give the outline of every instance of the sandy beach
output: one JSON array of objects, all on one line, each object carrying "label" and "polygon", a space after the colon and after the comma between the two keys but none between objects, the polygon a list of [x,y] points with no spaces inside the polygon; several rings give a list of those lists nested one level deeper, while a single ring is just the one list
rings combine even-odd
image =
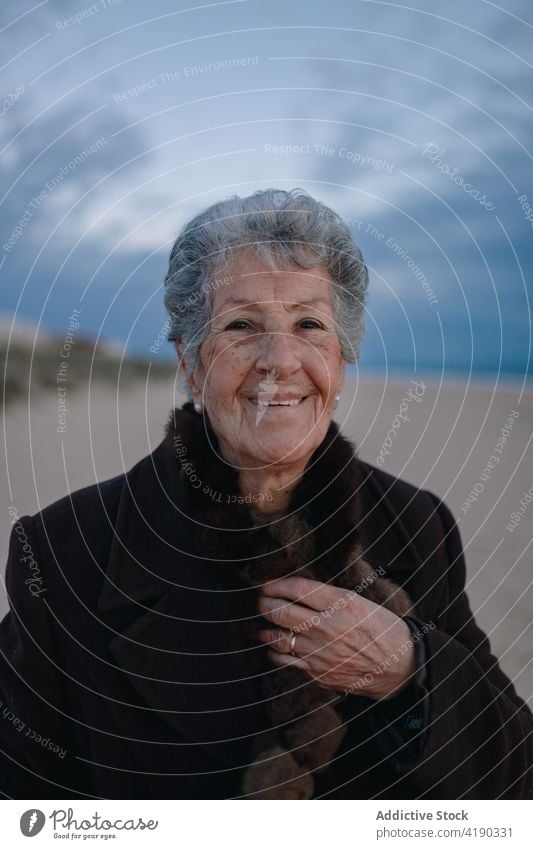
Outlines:
[{"label": "sandy beach", "polygon": [[[533,396],[510,384],[495,389],[493,384],[437,383],[410,376],[385,380],[383,375],[347,380],[335,418],[345,434],[356,442],[359,457],[442,497],[459,523],[468,569],[468,592],[476,619],[489,636],[492,647],[522,697],[533,701],[533,592],[533,555],[530,530],[533,513],[533,471],[531,444],[533,432]],[[71,491],[121,473],[158,445],[169,410],[183,401],[172,386],[160,383],[132,385],[118,391],[99,383],[69,394],[63,425],[58,433],[58,402],[53,392],[14,403],[6,410],[1,478],[6,482],[0,494],[0,556],[2,564],[0,616],[7,610],[3,580],[12,516],[32,514]]]}]

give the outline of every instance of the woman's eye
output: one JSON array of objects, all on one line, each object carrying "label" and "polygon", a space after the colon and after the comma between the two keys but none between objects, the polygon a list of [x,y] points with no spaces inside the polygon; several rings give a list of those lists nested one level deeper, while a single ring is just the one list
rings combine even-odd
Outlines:
[{"label": "woman's eye", "polygon": [[[250,323],[246,320],[235,320],[225,327],[226,330],[232,330],[247,329],[251,327]],[[319,328],[323,329],[325,327],[321,323],[314,319],[308,318],[310,319],[304,319],[299,322],[299,326],[308,325],[311,329],[315,329]]]},{"label": "woman's eye", "polygon": [[324,326],[319,322],[314,319],[305,319],[299,324],[310,324],[312,325],[312,329],[318,328],[322,328],[322,330]]},{"label": "woman's eye", "polygon": [[235,320],[226,327],[226,330],[235,329],[242,329],[239,327],[236,326],[238,325],[242,325],[249,326],[248,322],[244,320]]}]

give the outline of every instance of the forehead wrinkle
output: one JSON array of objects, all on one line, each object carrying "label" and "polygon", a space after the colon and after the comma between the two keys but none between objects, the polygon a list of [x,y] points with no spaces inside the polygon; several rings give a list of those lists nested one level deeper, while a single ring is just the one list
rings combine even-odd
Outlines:
[{"label": "forehead wrinkle", "polygon": [[328,306],[331,306],[330,301],[322,297],[315,298],[290,304],[278,299],[270,299],[266,301],[257,301],[257,299],[251,299],[239,298],[234,296],[230,296],[222,304],[224,307],[228,304],[232,304],[242,306],[248,306],[254,308],[259,308],[262,304],[275,303],[282,303],[286,310],[292,310],[307,306],[311,306],[318,303],[321,303]]}]

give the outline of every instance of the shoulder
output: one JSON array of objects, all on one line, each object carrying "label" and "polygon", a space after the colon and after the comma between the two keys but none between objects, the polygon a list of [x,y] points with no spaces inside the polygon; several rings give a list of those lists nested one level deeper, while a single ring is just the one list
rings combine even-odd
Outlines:
[{"label": "shoulder", "polygon": [[359,460],[363,489],[363,497],[372,501],[376,500],[386,502],[388,507],[393,509],[407,526],[420,526],[421,517],[432,524],[433,530],[436,525],[442,529],[443,519],[454,521],[453,517],[448,507],[435,493],[428,489],[422,488],[400,477],[395,476],[378,467],[367,462]]},{"label": "shoulder", "polygon": [[[97,594],[112,543],[117,512],[126,475],[122,474],[71,492],[32,515],[24,515],[14,522],[11,532],[8,559],[6,567],[6,582],[10,597],[15,598],[19,596],[18,584],[25,578],[38,578],[39,586],[46,587],[47,597],[62,597],[66,588],[87,597]],[[31,559],[20,568],[22,551],[27,555],[31,555]]]},{"label": "shoulder", "polygon": [[103,515],[112,520],[116,517],[118,505],[127,476],[126,472],[113,477],[84,487],[67,494],[44,508],[30,517],[38,533],[43,531],[55,538],[75,532],[78,534],[93,527],[102,529],[101,520]]},{"label": "shoulder", "polygon": [[147,483],[149,477],[154,478],[154,458],[161,453],[162,444],[153,453],[145,455],[126,471],[116,475],[75,490],[58,499],[30,517],[38,528],[46,528],[63,533],[70,530],[96,527],[103,530],[102,518],[107,519],[106,524],[114,524],[124,491],[129,491],[133,493]]},{"label": "shoulder", "polygon": [[400,477],[396,477],[369,463],[360,460],[362,500],[364,514],[369,514],[370,539],[375,539],[374,547],[388,566],[389,577],[405,582],[413,597],[426,599],[428,605],[445,592],[445,586],[452,578],[452,572],[459,584],[463,579],[464,560],[459,529],[452,513],[443,500],[430,490],[422,488]]}]

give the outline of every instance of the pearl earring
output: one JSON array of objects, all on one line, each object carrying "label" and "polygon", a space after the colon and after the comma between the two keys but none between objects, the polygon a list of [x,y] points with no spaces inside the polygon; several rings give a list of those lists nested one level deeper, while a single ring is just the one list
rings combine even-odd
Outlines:
[{"label": "pearl earring", "polygon": [[335,397],[335,401],[334,408],[337,408],[338,404],[340,400],[340,394],[337,394]]},{"label": "pearl earring", "polygon": [[197,413],[201,413],[203,409],[203,407],[201,403],[197,402],[194,404],[194,408]]}]

